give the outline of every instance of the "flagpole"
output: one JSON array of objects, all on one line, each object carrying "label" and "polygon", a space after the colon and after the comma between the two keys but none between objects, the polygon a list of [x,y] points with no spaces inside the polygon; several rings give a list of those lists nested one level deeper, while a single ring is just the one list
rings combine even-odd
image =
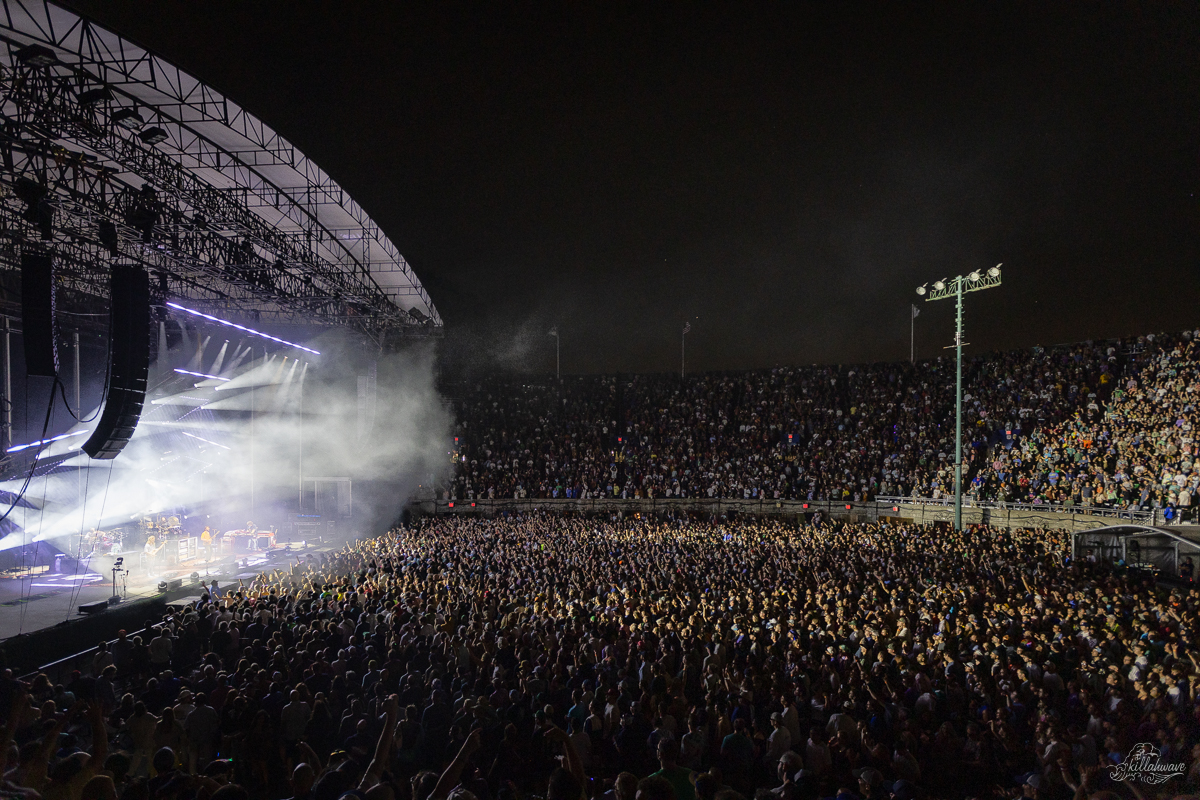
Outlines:
[{"label": "flagpole", "polygon": [[548,331],[548,335],[553,336],[556,341],[556,380],[561,381],[560,354],[560,349],[561,337],[560,337],[557,325],[555,325]]}]

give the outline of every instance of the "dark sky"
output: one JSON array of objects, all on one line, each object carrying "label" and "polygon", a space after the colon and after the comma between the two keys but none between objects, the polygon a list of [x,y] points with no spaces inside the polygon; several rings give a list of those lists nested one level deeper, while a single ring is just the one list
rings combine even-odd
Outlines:
[{"label": "dark sky", "polygon": [[[907,358],[910,306],[919,283],[1004,262],[1004,286],[969,297],[967,339],[976,351],[1179,328],[1199,323],[1198,146],[1200,142],[1200,7],[1193,3],[698,4],[692,3],[177,3],[87,1],[70,5],[183,66],[258,115],[299,146],[357,198],[410,261],[446,320],[447,352],[525,369],[553,369],[552,323],[562,331],[564,372],[678,370],[681,325],[690,318],[689,369]],[[952,303],[926,304],[917,322],[918,355],[934,355],[952,340]]]}]

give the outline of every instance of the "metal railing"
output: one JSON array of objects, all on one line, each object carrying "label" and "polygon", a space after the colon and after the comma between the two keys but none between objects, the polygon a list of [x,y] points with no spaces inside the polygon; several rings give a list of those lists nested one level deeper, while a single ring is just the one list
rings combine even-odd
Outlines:
[{"label": "metal railing", "polygon": [[[994,509],[1004,511],[1029,511],[1033,512],[1091,516],[1127,520],[1143,524],[1158,525],[1165,521],[1160,510],[1120,509],[1097,505],[1082,505],[1039,503],[1023,503],[1002,501],[978,500],[963,496],[963,508]],[[891,505],[914,505],[948,507],[953,508],[954,498],[939,498],[884,496],[879,496],[875,499],[881,503]]]},{"label": "metal railing", "polygon": [[[825,518],[849,518],[874,521],[883,518],[912,518],[919,522],[946,521],[953,512],[953,499],[879,496],[869,501],[795,500],[761,498],[600,498],[578,499],[556,498],[507,498],[427,501],[410,504],[411,510],[419,514],[452,515],[488,515],[513,512],[654,514],[667,512],[698,513],[716,516],[730,512],[766,516],[809,515],[820,511]],[[971,521],[1001,527],[1027,527],[1031,525],[1080,529],[1106,524],[1108,520],[1124,520],[1144,524],[1162,524],[1161,512],[1117,509],[1094,506],[1072,506],[1052,504],[1006,503],[995,501],[970,501],[964,497],[964,510],[977,517]]]}]

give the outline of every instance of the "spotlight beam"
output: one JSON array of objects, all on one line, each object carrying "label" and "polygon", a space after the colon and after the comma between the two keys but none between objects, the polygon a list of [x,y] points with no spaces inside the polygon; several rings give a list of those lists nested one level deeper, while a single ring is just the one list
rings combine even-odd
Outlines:
[{"label": "spotlight beam", "polygon": [[167,306],[204,319],[223,325],[285,345],[317,355],[321,355],[319,351],[243,326],[233,322],[221,319],[211,315],[182,306],[173,302],[166,302]]},{"label": "spotlight beam", "polygon": [[227,381],[232,380],[229,378],[207,374],[183,369],[175,367],[174,372],[181,374],[189,375],[202,378],[221,381]]},{"label": "spotlight beam", "polygon": [[232,448],[215,442],[185,431],[179,431],[184,435],[189,437],[230,451]]},{"label": "spotlight beam", "polygon": [[10,447],[6,452],[10,453],[17,452],[22,450],[47,444],[70,437],[87,433],[86,429],[63,434],[45,439],[25,444]]}]

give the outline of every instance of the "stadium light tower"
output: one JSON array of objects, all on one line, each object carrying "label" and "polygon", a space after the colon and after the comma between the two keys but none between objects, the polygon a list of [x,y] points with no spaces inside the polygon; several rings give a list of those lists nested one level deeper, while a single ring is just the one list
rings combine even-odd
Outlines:
[{"label": "stadium light tower", "polygon": [[917,294],[925,297],[927,302],[954,297],[956,301],[956,329],[954,346],[956,350],[956,414],[954,527],[957,532],[962,530],[962,365],[961,359],[963,342],[963,293],[998,287],[1001,282],[1000,263],[985,272],[974,271],[965,276],[935,281],[931,287],[927,284],[917,288]]}]

